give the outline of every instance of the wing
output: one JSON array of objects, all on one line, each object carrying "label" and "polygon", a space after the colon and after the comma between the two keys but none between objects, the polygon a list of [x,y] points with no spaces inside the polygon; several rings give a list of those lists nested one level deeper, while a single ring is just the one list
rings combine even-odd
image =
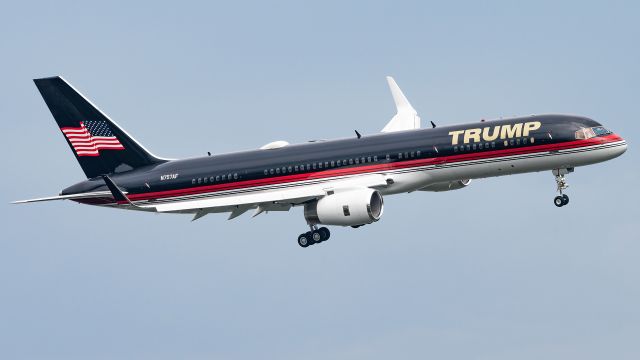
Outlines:
[{"label": "wing", "polygon": [[386,187],[392,181],[384,174],[371,174],[355,178],[331,180],[323,183],[310,185],[304,184],[285,189],[270,190],[240,195],[213,195],[208,198],[196,200],[178,201],[165,203],[153,202],[134,202],[134,206],[163,213],[195,213],[195,220],[209,213],[231,212],[229,219],[233,219],[251,209],[256,209],[255,216],[265,211],[287,211],[292,207],[320,198],[337,189],[359,188],[366,187],[375,188]]},{"label": "wing", "polygon": [[417,129],[421,126],[421,121],[415,109],[411,105],[393,78],[387,75],[387,81],[394,100],[395,105],[398,113],[392,118],[382,130],[381,132],[390,132]]}]

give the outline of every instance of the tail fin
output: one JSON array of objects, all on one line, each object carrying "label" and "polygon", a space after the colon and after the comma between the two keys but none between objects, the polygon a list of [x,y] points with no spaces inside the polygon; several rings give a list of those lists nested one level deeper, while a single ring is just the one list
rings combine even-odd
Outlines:
[{"label": "tail fin", "polygon": [[36,85],[87,177],[91,178],[102,175],[122,172],[165,161],[154,156],[91,103],[61,77],[34,79]]}]

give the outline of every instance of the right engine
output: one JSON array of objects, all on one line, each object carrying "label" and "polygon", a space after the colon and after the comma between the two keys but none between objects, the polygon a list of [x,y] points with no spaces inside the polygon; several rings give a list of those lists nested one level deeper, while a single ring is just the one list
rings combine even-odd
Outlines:
[{"label": "right engine", "polygon": [[341,191],[324,197],[316,201],[306,204],[304,208],[304,215],[307,222],[313,225],[318,224],[348,226],[358,226],[372,223],[379,220],[383,212],[383,199],[380,193],[376,190],[366,188],[361,189],[353,189]]}]

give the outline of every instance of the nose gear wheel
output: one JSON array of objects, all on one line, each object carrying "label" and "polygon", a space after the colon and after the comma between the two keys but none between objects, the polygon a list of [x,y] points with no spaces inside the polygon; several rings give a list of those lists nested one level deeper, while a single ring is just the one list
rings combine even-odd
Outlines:
[{"label": "nose gear wheel", "polygon": [[569,199],[568,195],[564,194],[563,191],[567,189],[569,186],[566,180],[565,175],[571,172],[573,172],[573,168],[569,168],[565,169],[556,169],[552,171],[553,175],[554,175],[557,187],[557,192],[561,195],[554,197],[554,206],[561,207],[566,205],[569,203]]}]

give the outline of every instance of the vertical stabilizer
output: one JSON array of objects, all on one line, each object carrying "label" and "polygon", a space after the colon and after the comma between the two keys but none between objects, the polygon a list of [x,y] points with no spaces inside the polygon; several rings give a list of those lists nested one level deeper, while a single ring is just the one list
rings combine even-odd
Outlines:
[{"label": "vertical stabilizer", "polygon": [[101,175],[128,171],[140,167],[166,161],[153,155],[83,96],[60,76],[33,80],[36,85],[80,165],[88,178],[92,178]]}]

